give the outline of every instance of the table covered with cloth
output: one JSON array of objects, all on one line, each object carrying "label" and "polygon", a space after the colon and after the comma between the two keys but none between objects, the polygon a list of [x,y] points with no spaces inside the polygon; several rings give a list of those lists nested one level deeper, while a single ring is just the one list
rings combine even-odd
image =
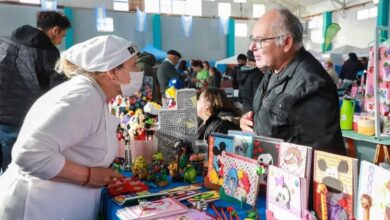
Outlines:
[{"label": "table covered with cloth", "polygon": [[[109,195],[106,188],[102,191],[101,206],[101,215],[103,219],[110,220],[119,220],[116,214],[117,210],[123,208],[123,207],[114,202]],[[252,210],[252,207],[246,204],[241,208],[239,203],[232,203],[221,200],[214,201],[215,207],[227,207],[231,206],[236,210],[238,214],[240,219],[245,219],[248,215],[248,210]],[[259,193],[256,205],[256,210],[261,219],[266,219],[265,215],[266,205],[266,200],[264,194]],[[164,190],[181,186],[189,185],[188,183],[180,182],[173,182],[171,181],[169,185],[164,187],[156,188],[149,187],[149,191],[152,193],[158,192]],[[212,216],[216,216],[216,215],[212,208],[208,207],[206,212]],[[203,183],[203,177],[197,177],[197,183]],[[203,187],[202,186],[201,191],[207,191],[209,190]],[[186,205],[190,203],[186,202],[182,203]]]}]

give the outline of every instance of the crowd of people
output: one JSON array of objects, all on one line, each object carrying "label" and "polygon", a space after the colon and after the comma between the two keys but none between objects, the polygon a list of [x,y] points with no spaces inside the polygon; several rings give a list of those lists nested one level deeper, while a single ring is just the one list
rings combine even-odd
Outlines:
[{"label": "crowd of people", "polygon": [[[227,133],[230,129],[252,132],[257,135],[282,139],[288,142],[310,146],[315,149],[345,155],[345,149],[340,128],[337,88],[338,78],[342,80],[355,80],[356,72],[365,68],[353,53],[350,58],[344,63],[339,76],[333,71],[331,62],[326,63],[326,69],[304,48],[302,40],[303,28],[298,18],[286,9],[272,9],[257,20],[252,30],[250,50],[237,56],[237,65],[229,73],[233,88],[239,91],[239,105],[228,98],[221,87],[224,78],[220,71],[204,60],[194,59],[188,65],[177,50],[168,50],[166,59],[155,68],[156,58],[147,52],[140,53],[136,43],[113,35],[95,37],[75,45],[65,51],[61,57],[55,45],[59,44],[71,25],[65,16],[57,12],[42,12],[38,14],[37,27],[23,26],[15,30],[9,38],[0,38],[8,45],[9,63],[0,62],[0,140],[2,156],[2,171],[7,170],[0,177],[0,215],[0,219],[49,219],[96,219],[100,198],[99,188],[111,183],[121,175],[108,168],[115,156],[117,141],[115,136],[118,120],[108,112],[107,103],[118,95],[130,96],[140,89],[144,75],[153,77],[153,100],[162,104],[171,80],[181,81],[181,87],[199,89],[197,112],[199,118],[198,139],[206,140],[211,132]],[[26,59],[26,66],[14,68],[17,59]],[[56,200],[53,204],[53,194]]]}]

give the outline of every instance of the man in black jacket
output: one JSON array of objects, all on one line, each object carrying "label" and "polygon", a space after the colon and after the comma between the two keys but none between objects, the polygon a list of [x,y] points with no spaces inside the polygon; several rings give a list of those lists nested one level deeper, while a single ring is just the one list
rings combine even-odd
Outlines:
[{"label": "man in black jacket", "polygon": [[181,58],[181,54],[178,52],[174,50],[169,50],[167,53],[167,57],[160,65],[157,71],[157,77],[160,89],[161,94],[164,98],[165,96],[165,92],[169,87],[169,80],[173,79],[174,78],[180,78],[180,76],[175,67],[179,62]]},{"label": "man in black jacket", "polygon": [[38,12],[37,19],[37,28],[27,25],[22,26],[13,31],[10,37],[0,37],[0,128],[1,170],[5,170],[11,160],[11,149],[27,112],[36,99],[51,88],[66,80],[65,76],[54,71],[55,64],[60,55],[59,51],[55,45],[61,44],[62,40],[71,24],[65,16],[57,12],[48,11]]},{"label": "man in black jacket", "polygon": [[250,49],[254,51],[257,67],[270,69],[272,74],[265,74],[263,79],[254,98],[253,111],[246,114],[240,119],[240,125],[243,130],[254,131],[259,135],[283,139],[284,141],[299,144],[310,146],[314,149],[345,155],[346,151],[340,129],[338,98],[336,86],[322,66],[312,55],[303,48],[302,39],[302,33],[303,29],[299,19],[286,9],[274,9],[264,14],[256,23],[252,32]]},{"label": "man in black jacket", "polygon": [[242,105],[242,109],[244,113],[252,111],[253,104],[253,100],[258,87],[262,79],[264,74],[256,67],[255,59],[252,51],[248,49],[247,56],[247,60],[246,65],[239,68],[237,72],[237,80],[239,84],[239,100]]}]

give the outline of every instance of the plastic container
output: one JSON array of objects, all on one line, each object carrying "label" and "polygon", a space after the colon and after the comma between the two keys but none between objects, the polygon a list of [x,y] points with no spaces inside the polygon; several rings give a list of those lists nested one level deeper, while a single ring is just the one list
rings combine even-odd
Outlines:
[{"label": "plastic container", "polygon": [[355,103],[353,100],[345,99],[344,98],[340,111],[340,126],[342,130],[352,130],[353,128],[353,117],[355,105]]},{"label": "plastic container", "polygon": [[357,124],[358,130],[357,128],[357,133],[371,136],[375,135],[375,121],[373,117],[360,117],[358,121],[358,126]]}]

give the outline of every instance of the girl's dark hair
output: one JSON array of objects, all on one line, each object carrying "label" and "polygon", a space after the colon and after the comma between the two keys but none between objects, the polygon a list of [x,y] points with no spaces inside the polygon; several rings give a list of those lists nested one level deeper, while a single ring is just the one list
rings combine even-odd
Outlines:
[{"label": "girl's dark hair", "polygon": [[187,70],[187,61],[185,60],[181,60],[178,66],[178,69],[181,70]]},{"label": "girl's dark hair", "polygon": [[43,30],[47,30],[56,26],[58,26],[62,31],[71,27],[71,24],[67,17],[62,14],[58,12],[52,11],[42,11],[37,14],[37,27],[43,29]]},{"label": "girl's dark hair", "polygon": [[206,89],[202,89],[199,93],[199,97],[201,95],[200,94],[204,93],[204,97],[211,103],[210,110],[211,114],[214,114],[218,112],[230,112],[234,114],[234,116],[241,116],[242,114],[241,110],[237,107],[235,105],[230,99],[228,99],[224,91],[217,88],[204,88]]},{"label": "girl's dark hair", "polygon": [[201,60],[195,60],[192,62],[192,66],[195,67],[199,67],[204,68],[203,64]]},{"label": "girl's dark hair", "polygon": [[218,76],[222,76],[221,72],[215,67],[211,67],[211,68],[214,72],[214,74]]}]

